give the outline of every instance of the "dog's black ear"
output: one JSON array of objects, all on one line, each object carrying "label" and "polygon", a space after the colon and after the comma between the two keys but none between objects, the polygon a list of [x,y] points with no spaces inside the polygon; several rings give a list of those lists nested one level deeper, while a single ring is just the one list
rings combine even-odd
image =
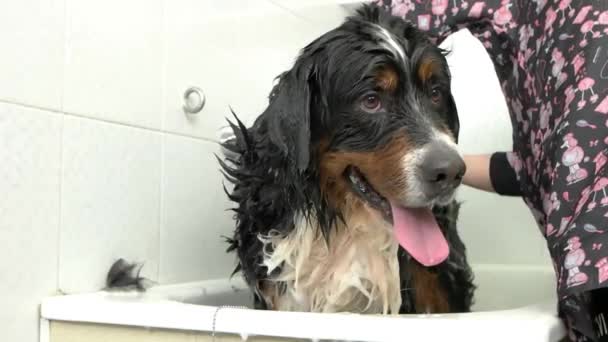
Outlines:
[{"label": "dog's black ear", "polygon": [[267,119],[269,138],[301,173],[308,167],[310,157],[311,127],[311,89],[310,68],[300,66],[280,75],[278,83],[271,92],[269,105],[262,115]]},{"label": "dog's black ear", "polygon": [[455,101],[450,91],[447,98],[447,104],[449,116],[448,119],[448,125],[453,134],[456,143],[458,143],[459,134],[460,126],[459,117]]},{"label": "dog's black ear", "polygon": [[[448,92],[447,103],[448,111],[449,115],[448,120],[448,125],[453,134],[456,143],[458,143],[460,126],[458,110],[451,90]],[[441,53],[444,64],[445,72],[449,80],[451,89],[452,77],[451,72],[447,62],[447,57],[451,52],[449,49],[439,48],[439,52]]]},{"label": "dog's black ear", "polygon": [[454,133],[454,141],[455,139],[457,144],[458,142],[458,136],[460,132],[460,120],[458,117],[458,109],[456,109],[456,101],[455,103],[454,98],[451,93],[448,99],[449,103],[449,107],[453,110],[450,111],[455,114],[450,118],[450,122],[449,123],[450,127]]}]

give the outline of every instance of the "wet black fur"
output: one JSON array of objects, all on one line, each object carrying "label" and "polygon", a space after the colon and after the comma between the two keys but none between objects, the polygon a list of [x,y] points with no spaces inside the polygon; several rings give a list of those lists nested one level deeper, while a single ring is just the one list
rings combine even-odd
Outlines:
[{"label": "wet black fur", "polygon": [[[434,54],[443,59],[443,52],[429,42],[423,34],[410,25],[375,6],[363,6],[355,17],[350,18],[339,28],[321,37],[303,49],[292,69],[280,75],[278,83],[269,95],[269,105],[250,128],[246,128],[237,117],[231,123],[235,137],[222,145],[228,152],[225,158],[218,158],[228,182],[234,186],[227,194],[236,205],[235,211],[236,229],[229,241],[228,252],[236,252],[238,259],[237,272],[241,271],[255,293],[258,281],[269,278],[266,267],[262,265],[263,245],[257,236],[275,230],[287,235],[294,227],[294,217],[296,212],[316,220],[326,237],[342,214],[330,206],[320,191],[318,158],[316,148],[323,133],[333,132],[330,148],[334,150],[372,151],[386,143],[398,132],[405,131],[418,145],[426,142],[428,130],[419,117],[385,113],[376,116],[360,113],[347,106],[356,102],[375,81],[367,76],[379,65],[395,65],[394,56],[389,56],[374,39],[372,23],[382,26],[399,38],[409,57],[409,69],[401,71],[400,78],[409,80],[412,88],[398,89],[399,94],[406,96],[427,91],[420,85],[411,85],[416,62],[423,52]],[[451,248],[449,259],[431,270],[438,273],[442,285],[449,294],[449,303],[453,313],[470,311],[474,289],[472,273],[466,259],[465,248],[457,233],[458,204],[454,202],[447,207],[435,208],[434,212]],[[455,105],[449,90],[449,72],[446,66],[445,76],[437,81],[445,94],[445,101],[439,109],[426,113],[434,120],[446,123],[457,138],[459,126]],[[407,265],[413,262],[404,250],[399,250],[403,302],[400,313],[416,312],[414,294],[411,289]],[[265,308],[260,294],[256,292],[256,307]],[[395,112],[408,111],[407,104],[396,104]]]},{"label": "wet black fur", "polygon": [[134,263],[130,263],[121,258],[112,265],[106,276],[106,290],[126,290],[135,290],[140,292],[144,292],[150,284],[148,279],[145,278],[140,275],[143,264]]}]

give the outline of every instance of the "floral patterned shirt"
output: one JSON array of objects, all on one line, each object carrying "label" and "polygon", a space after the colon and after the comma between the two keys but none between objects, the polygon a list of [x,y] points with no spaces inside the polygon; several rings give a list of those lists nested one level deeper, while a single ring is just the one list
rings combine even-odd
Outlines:
[{"label": "floral patterned shirt", "polygon": [[532,212],[547,242],[557,275],[557,287],[561,301],[560,308],[570,324],[581,319],[571,312],[581,311],[584,303],[566,299],[578,298],[587,291],[608,286],[608,152],[608,0],[492,0],[482,1],[448,0],[377,0],[375,2],[427,32],[438,43],[457,30],[466,28],[481,41],[491,57],[509,108],[513,130],[513,151],[492,156],[491,180],[499,193],[522,196]]}]

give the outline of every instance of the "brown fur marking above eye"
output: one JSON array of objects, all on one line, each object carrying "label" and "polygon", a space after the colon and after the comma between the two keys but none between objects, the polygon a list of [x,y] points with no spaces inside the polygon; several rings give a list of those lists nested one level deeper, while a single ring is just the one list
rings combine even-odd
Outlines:
[{"label": "brown fur marking above eye", "polygon": [[384,197],[395,198],[402,195],[401,191],[406,187],[403,168],[403,159],[412,147],[405,136],[399,136],[381,148],[368,152],[327,151],[327,141],[320,142],[320,184],[321,190],[333,207],[337,209],[345,209],[358,204],[346,200],[346,195],[350,190],[350,186],[344,177],[344,172],[348,166],[355,166],[361,171],[371,185]]},{"label": "brown fur marking above eye", "polygon": [[441,61],[434,57],[424,57],[420,63],[418,67],[417,73],[419,78],[423,83],[428,81],[431,77],[439,73],[442,67]]},{"label": "brown fur marking above eye", "polygon": [[411,274],[411,278],[413,281],[413,287],[415,298],[415,303],[416,313],[448,313],[450,309],[445,290],[442,288],[438,278],[438,274],[431,272],[431,270],[413,261],[409,264],[408,269]]},{"label": "brown fur marking above eye", "polygon": [[399,80],[398,76],[394,69],[385,67],[378,70],[376,76],[377,85],[382,89],[389,92],[393,92],[396,90]]}]

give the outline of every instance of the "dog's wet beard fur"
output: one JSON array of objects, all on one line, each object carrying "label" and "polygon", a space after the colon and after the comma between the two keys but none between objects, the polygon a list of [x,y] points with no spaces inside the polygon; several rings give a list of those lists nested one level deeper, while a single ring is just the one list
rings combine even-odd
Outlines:
[{"label": "dog's wet beard fur", "polygon": [[[236,118],[231,122],[235,137],[222,145],[235,157],[218,158],[227,179],[235,187],[226,194],[238,205],[234,208],[237,225],[228,250],[238,255],[237,272],[241,271],[255,294],[257,308],[325,312],[344,311],[378,313],[466,312],[470,310],[474,288],[471,271],[466,259],[465,248],[456,231],[458,204],[449,196],[430,196],[418,179],[416,165],[430,143],[440,140],[455,146],[459,128],[457,112],[449,87],[449,73],[443,53],[415,28],[376,7],[366,5],[339,27],[320,37],[303,50],[292,69],[280,75],[278,83],[270,94],[268,107],[249,129]],[[412,206],[430,206],[451,250],[447,261],[433,267],[422,267],[393,238],[388,200]]]}]

